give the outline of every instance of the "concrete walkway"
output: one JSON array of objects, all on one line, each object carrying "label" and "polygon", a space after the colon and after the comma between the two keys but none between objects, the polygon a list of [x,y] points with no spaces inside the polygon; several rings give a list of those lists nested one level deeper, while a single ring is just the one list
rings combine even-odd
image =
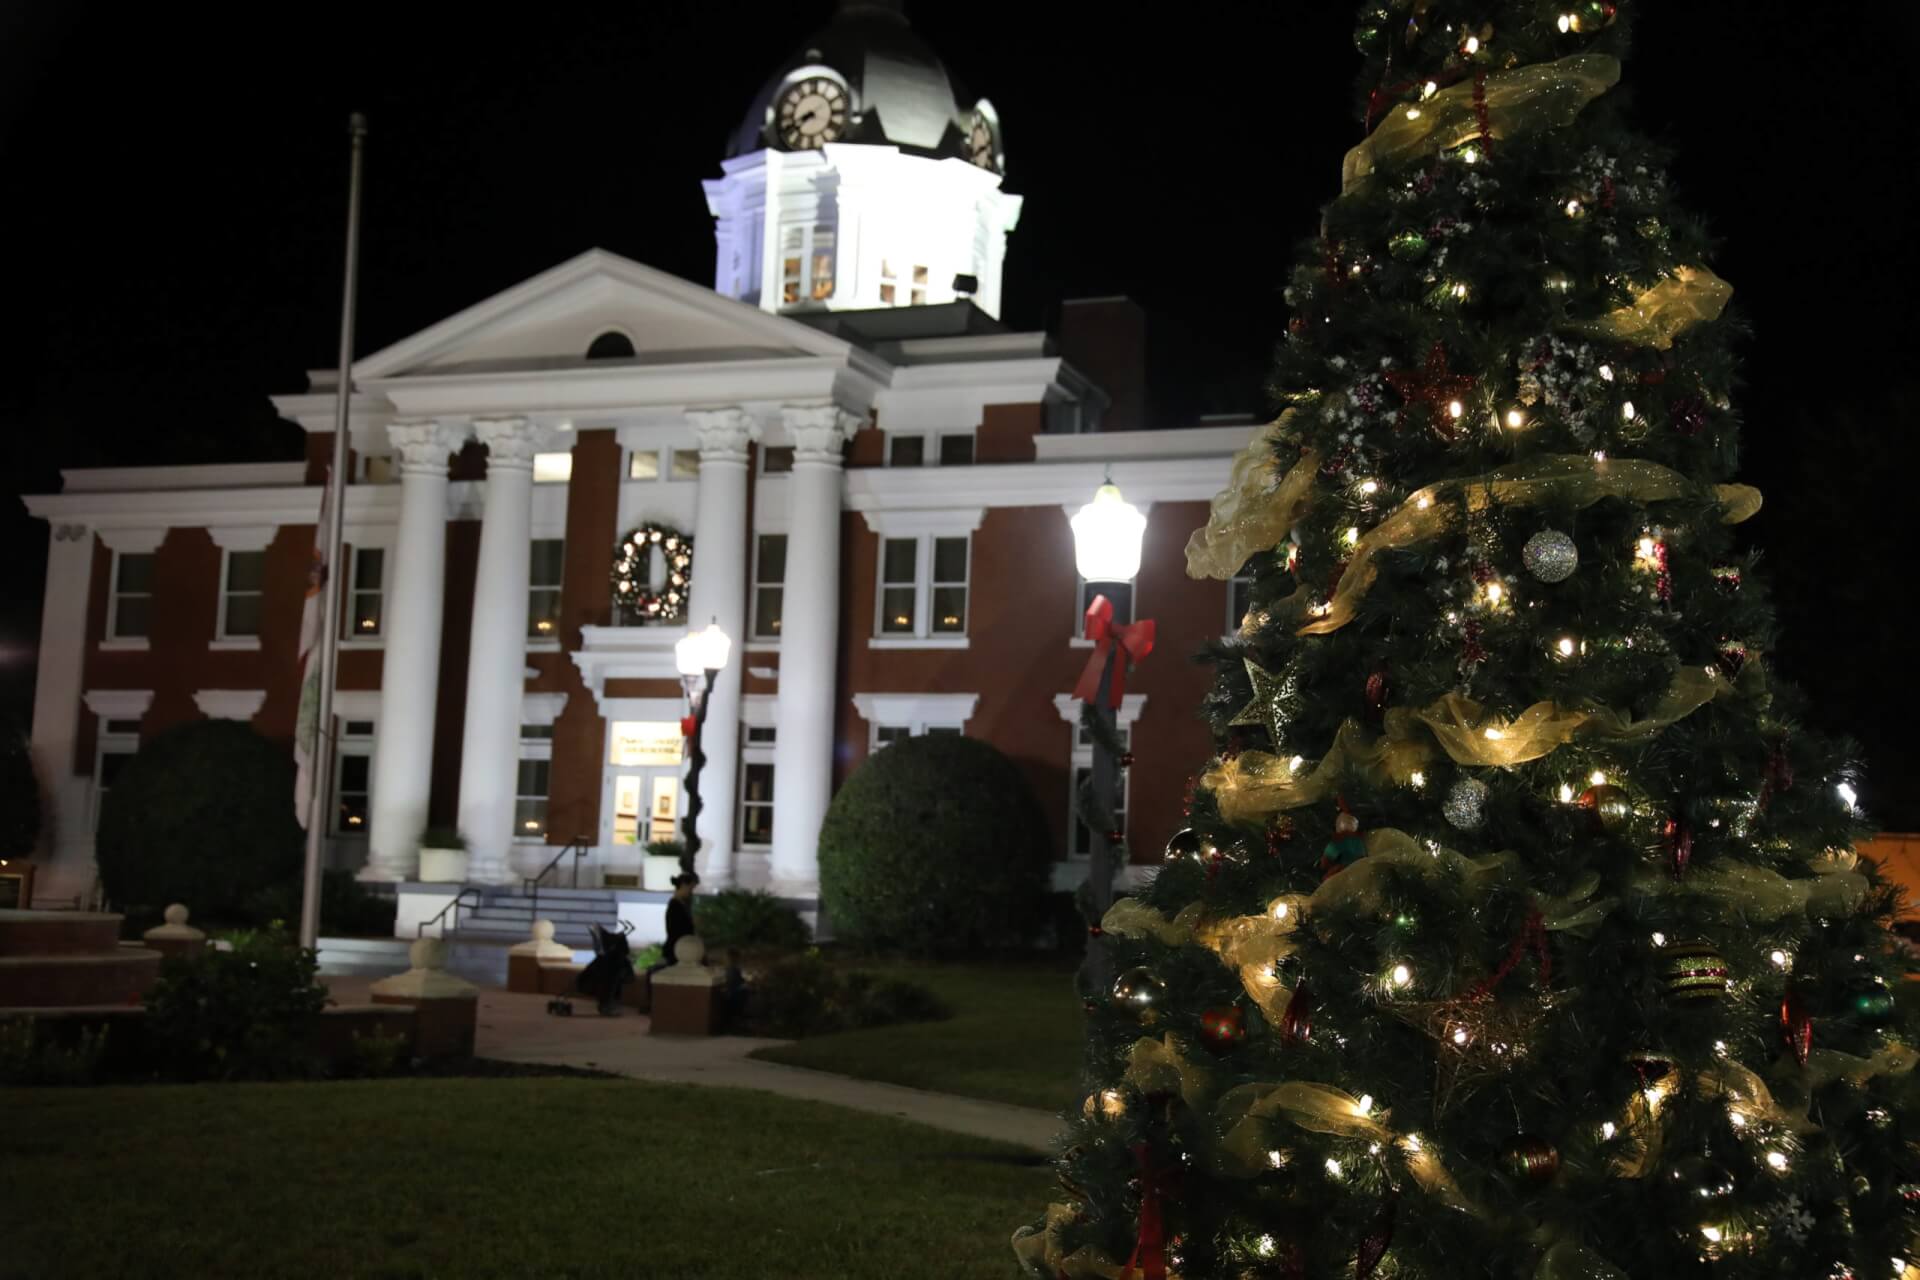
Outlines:
[{"label": "concrete walkway", "polygon": [[[800,1100],[832,1104],[1043,1151],[1049,1150],[1061,1127],[1058,1117],[1039,1110],[870,1081],[750,1058],[753,1050],[785,1041],[735,1036],[690,1037],[650,1035],[647,1016],[631,1012],[609,1019],[594,1014],[590,1000],[575,999],[573,1017],[555,1017],[546,1012],[548,997],[481,989],[475,1052],[485,1058],[592,1068],[642,1080],[754,1089]],[[364,1002],[371,977],[324,977],[336,1004]]]}]

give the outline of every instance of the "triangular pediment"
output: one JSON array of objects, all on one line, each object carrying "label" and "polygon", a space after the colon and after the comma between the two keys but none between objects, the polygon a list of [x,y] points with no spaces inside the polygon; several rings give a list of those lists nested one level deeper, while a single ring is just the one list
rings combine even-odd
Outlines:
[{"label": "triangular pediment", "polygon": [[[591,250],[355,363],[356,382],[399,377],[618,365],[689,364],[788,357],[845,356],[849,344],[801,324],[764,312],[667,273],[602,250]],[[588,361],[586,353],[596,338],[612,330],[632,341],[634,356]]]}]

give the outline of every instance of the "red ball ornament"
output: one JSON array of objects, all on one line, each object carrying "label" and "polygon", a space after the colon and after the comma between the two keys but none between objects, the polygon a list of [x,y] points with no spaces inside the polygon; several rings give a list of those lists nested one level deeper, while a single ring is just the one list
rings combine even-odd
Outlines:
[{"label": "red ball ornament", "polygon": [[1203,1011],[1200,1019],[1201,1039],[1204,1046],[1216,1055],[1224,1054],[1236,1048],[1247,1039],[1243,1010],[1237,1005]]},{"label": "red ball ornament", "polygon": [[1374,670],[1367,678],[1365,685],[1365,696],[1370,715],[1377,719],[1383,714],[1389,694],[1387,671],[1383,668]]},{"label": "red ball ornament", "polygon": [[1798,1064],[1804,1068],[1809,1060],[1813,1034],[1813,1018],[1802,995],[1790,985],[1783,995],[1780,1014],[1783,1035]]},{"label": "red ball ornament", "polygon": [[1675,879],[1683,877],[1689,866],[1693,851],[1694,835],[1690,824],[1684,817],[1673,817],[1666,820],[1663,832],[1667,853]]},{"label": "red ball ornament", "polygon": [[1302,1043],[1310,1039],[1315,1000],[1310,988],[1303,983],[1293,991],[1282,1017],[1280,1028],[1283,1041],[1290,1043]]}]

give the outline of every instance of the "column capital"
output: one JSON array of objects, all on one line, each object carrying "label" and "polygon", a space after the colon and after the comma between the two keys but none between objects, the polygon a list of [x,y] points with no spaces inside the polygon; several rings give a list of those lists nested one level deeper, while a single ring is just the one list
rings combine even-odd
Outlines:
[{"label": "column capital", "polygon": [[488,469],[531,470],[534,455],[543,448],[550,438],[550,431],[521,417],[490,419],[476,419],[473,425],[474,435],[488,450]]},{"label": "column capital", "polygon": [[434,421],[392,423],[387,428],[388,438],[399,460],[402,474],[426,474],[444,476],[450,456],[464,445],[470,433],[466,426]]},{"label": "column capital", "polygon": [[841,465],[844,448],[853,433],[866,423],[864,419],[834,404],[782,406],[782,422],[794,440],[796,463]]},{"label": "column capital", "polygon": [[685,415],[696,431],[702,462],[746,462],[748,445],[759,440],[761,434],[758,422],[740,406],[723,408],[687,410]]}]

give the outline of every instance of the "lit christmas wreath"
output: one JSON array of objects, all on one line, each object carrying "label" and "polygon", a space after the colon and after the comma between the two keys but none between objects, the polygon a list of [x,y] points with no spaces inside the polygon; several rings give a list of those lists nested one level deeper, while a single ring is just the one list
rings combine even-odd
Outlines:
[{"label": "lit christmas wreath", "polygon": [[[611,576],[616,604],[621,610],[650,621],[676,622],[686,615],[692,560],[692,538],[670,527],[648,523],[628,532],[617,545]],[[653,590],[653,557],[656,551],[664,558],[667,572],[663,587]]]}]

